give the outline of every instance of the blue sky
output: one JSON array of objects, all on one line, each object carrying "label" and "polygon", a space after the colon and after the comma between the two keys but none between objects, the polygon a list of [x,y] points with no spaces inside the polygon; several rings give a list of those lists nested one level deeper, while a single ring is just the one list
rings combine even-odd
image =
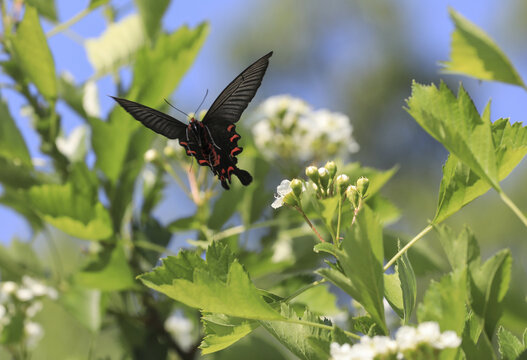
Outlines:
[{"label": "blue sky", "polygon": [[[183,24],[193,26],[207,20],[211,26],[211,32],[195,64],[180,85],[173,97],[177,102],[177,106],[187,111],[192,111],[202,98],[205,89],[209,90],[208,102],[212,100],[222,89],[245,66],[229,62],[232,58],[226,52],[234,48],[233,44],[259,15],[259,11],[265,6],[272,7],[281,0],[265,1],[226,0],[222,1],[205,0],[201,1],[173,1],[164,19],[164,29],[173,30]],[[400,35],[403,40],[411,43],[411,53],[400,56],[417,57],[437,70],[436,62],[448,59],[450,34],[453,28],[447,10],[450,3],[459,12],[482,28],[494,39],[510,58],[522,76],[527,79],[527,53],[520,35],[511,30],[506,10],[513,1],[427,1],[400,1],[398,11],[405,16],[404,33]],[[357,23],[347,22],[343,14],[331,13],[339,11],[341,1],[335,1],[336,6],[329,5],[322,15],[325,22],[324,31],[318,35],[320,47],[317,59],[322,67],[332,69],[336,65],[361,67],[375,61],[376,49],[367,42],[371,35],[368,31],[366,16]],[[342,110],[345,106],[334,97],[331,81],[313,81],[308,77],[310,86],[306,86],[306,78],[298,74],[291,76],[273,73],[271,68],[266,79],[272,86],[263,86],[255,102],[274,94],[289,93],[304,98],[316,107],[328,107],[334,110]],[[492,117],[511,117],[513,122],[524,119],[527,94],[523,90],[509,85],[486,83],[460,77],[479,109],[492,97]],[[77,83],[82,83],[94,73],[86,57],[83,46],[62,33],[50,39],[50,46],[55,58],[57,72],[68,71],[73,75]],[[31,234],[23,219],[7,208],[0,206],[0,242],[9,242],[14,235],[27,240]],[[2,91],[2,96],[7,100],[12,114],[29,145],[32,156],[39,156],[37,138],[27,118],[20,115],[21,98],[9,91]],[[99,36],[105,27],[102,9],[98,9],[71,28],[84,38]],[[60,22],[65,21],[86,7],[88,0],[57,0]],[[108,111],[113,104],[105,95],[115,93],[110,77],[98,80],[100,100],[103,111]],[[287,53],[287,49],[278,47],[262,48],[260,52],[254,54],[255,58],[271,50],[275,51],[272,62],[285,62],[281,54]],[[58,110],[67,116],[68,121],[64,121],[66,133],[81,122],[61,104]],[[298,13],[291,15],[302,16],[310,1],[287,0]],[[309,34],[299,34],[292,29],[283,35],[310,45]],[[116,5],[134,10],[129,1],[114,1]],[[45,30],[51,29],[51,24],[43,22]],[[169,210],[168,205],[160,210]],[[338,20],[332,21],[333,14]]]}]

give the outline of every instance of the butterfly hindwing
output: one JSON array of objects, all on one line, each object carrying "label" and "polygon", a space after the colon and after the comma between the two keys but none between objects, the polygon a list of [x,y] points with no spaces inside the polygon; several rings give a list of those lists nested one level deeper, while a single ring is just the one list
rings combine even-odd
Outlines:
[{"label": "butterfly hindwing", "polygon": [[111,96],[116,101],[131,115],[137,120],[150,129],[171,139],[184,139],[186,135],[186,130],[187,126],[185,124],[170,116],[161,112],[146,106],[129,100]]},{"label": "butterfly hindwing", "polygon": [[240,119],[241,115],[255,95],[260,85],[269,63],[269,59],[274,52],[270,52],[256,61],[235,78],[222,92],[217,98],[207,112],[203,120],[203,124],[222,123],[228,124],[236,122]]}]

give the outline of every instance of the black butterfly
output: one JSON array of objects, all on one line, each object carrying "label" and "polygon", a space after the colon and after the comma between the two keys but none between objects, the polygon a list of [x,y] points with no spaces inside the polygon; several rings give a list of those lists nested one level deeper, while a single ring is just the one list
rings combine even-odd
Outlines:
[{"label": "black butterfly", "polygon": [[207,112],[201,122],[192,117],[187,125],[168,115],[144,105],[128,100],[116,97],[112,97],[129,113],[137,120],[150,129],[171,139],[178,139],[180,145],[184,146],[188,156],[194,156],[200,165],[210,167],[213,172],[220,180],[223,188],[229,189],[232,174],[236,175],[243,185],[247,186],[252,181],[252,177],[247,171],[240,169],[236,166],[237,160],[236,156],[241,153],[243,148],[236,145],[241,136],[235,132],[235,124],[254,96],[261,83],[273,52],[270,52],[252,64],[233,80],[218,97]]}]

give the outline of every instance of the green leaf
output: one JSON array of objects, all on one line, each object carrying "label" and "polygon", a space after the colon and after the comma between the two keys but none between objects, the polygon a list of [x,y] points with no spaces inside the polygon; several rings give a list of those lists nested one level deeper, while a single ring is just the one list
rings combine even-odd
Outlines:
[{"label": "green leaf", "polygon": [[16,57],[21,68],[27,76],[29,81],[33,82],[42,95],[50,101],[55,101],[57,94],[57,85],[54,61],[48,45],[47,40],[39,21],[37,10],[30,6],[26,6],[23,20],[21,22],[13,39],[13,47]]},{"label": "green leaf", "polygon": [[[443,168],[443,178],[441,182],[437,212],[433,223],[438,224],[451,215],[476,198],[485,193],[490,189],[491,185],[486,181],[480,177],[472,170],[455,156],[451,154]],[[517,166],[527,153],[527,127],[522,127],[522,123],[516,123],[511,125],[507,119],[500,119],[491,124],[491,128],[496,159],[498,168],[499,180],[505,179],[516,166]]]},{"label": "green leaf", "polygon": [[404,308],[403,295],[401,287],[401,282],[399,277],[397,273],[392,274],[384,274],[384,295],[391,307],[397,314],[402,320],[404,317]]},{"label": "green leaf", "polygon": [[[314,347],[309,339],[311,338],[324,342],[326,349],[325,358],[329,358],[329,345],[331,342],[331,332],[332,331],[302,324],[297,324],[280,321],[262,321],[262,326],[271,333],[274,337],[294,354],[302,359],[321,359],[320,346]],[[297,321],[298,320],[332,326],[328,320],[323,321],[317,316],[312,314],[306,309],[302,316],[298,316],[291,306],[285,304],[281,304],[280,314],[285,318]]]},{"label": "green leaf", "polygon": [[90,0],[89,9],[94,9],[102,5],[104,5],[110,2],[110,0]]},{"label": "green leaf", "polygon": [[474,335],[474,328],[472,328],[473,323],[472,321],[472,317],[469,317],[463,333],[461,346],[466,357],[466,359],[491,360],[496,360],[497,358],[493,347],[489,339],[484,332],[480,337],[479,333],[475,339]]},{"label": "green leaf", "polygon": [[485,332],[489,338],[493,335],[495,327],[503,311],[503,299],[508,289],[511,278],[512,257],[509,249],[506,249],[499,252],[480,266],[474,264],[470,267],[469,276],[471,307],[478,318],[484,325]]},{"label": "green leaf", "polygon": [[462,86],[460,86],[457,99],[442,81],[438,90],[434,85],[427,86],[414,83],[412,85],[412,95],[407,101],[407,110],[421,126],[425,130],[438,141],[442,143],[449,152],[457,157],[467,165],[480,177],[496,189],[500,189],[498,173],[498,169],[491,128],[489,104],[481,117],[471,99]]},{"label": "green leaf", "polygon": [[424,296],[423,302],[418,306],[417,316],[419,323],[426,321],[434,321],[438,323],[442,331],[451,330],[455,331],[458,335],[462,334],[467,313],[465,302],[467,295],[467,273],[464,268],[443,276],[439,282],[432,281]]},{"label": "green leaf", "polygon": [[202,316],[202,321],[204,325],[204,331],[205,335],[199,347],[202,351],[202,355],[213,353],[224,349],[230,346],[244,337],[260,326],[259,321],[248,320],[230,317],[222,314],[208,314]]},{"label": "green leaf", "polygon": [[[1,183],[15,189],[19,188],[26,189],[34,185],[38,184],[38,180],[35,178],[33,169],[22,164],[18,161],[12,161],[12,159],[0,157],[0,169],[3,169],[0,172],[0,183]],[[25,205],[23,204],[13,204],[16,205]]]},{"label": "green leaf", "polygon": [[31,169],[33,168],[30,155],[23,137],[17,127],[15,122],[12,118],[6,103],[0,98],[0,122],[0,156],[8,159],[15,164],[22,164]]},{"label": "green leaf", "polygon": [[452,9],[448,9],[456,28],[452,35],[450,59],[452,60],[442,63],[445,67],[442,72],[449,73],[456,73],[476,78],[482,80],[499,81],[521,86],[525,86],[520,76],[507,57],[488,35],[481,29],[461,15]]},{"label": "green leaf", "polygon": [[27,200],[32,206],[47,222],[68,234],[82,239],[93,240],[100,240],[110,237],[113,233],[112,223],[108,212],[97,198],[97,180],[94,173],[89,170],[84,163],[77,163],[72,166],[70,181],[62,185],[56,184],[46,184],[32,187],[24,193]]},{"label": "green leaf", "polygon": [[164,14],[167,8],[170,3],[170,0],[158,0],[154,1],[144,0],[135,0],[136,5],[141,16],[144,27],[148,36],[152,40],[154,39],[161,28],[161,21]]},{"label": "green leaf", "polygon": [[57,12],[55,2],[54,0],[26,0],[27,4],[28,4],[36,8],[39,14],[54,22],[58,21]]},{"label": "green leaf", "polygon": [[106,249],[97,255],[97,258],[80,272],[76,274],[74,278],[76,283],[84,288],[97,289],[104,291],[117,291],[136,287],[138,284],[134,279],[132,271],[125,255],[123,246],[118,242],[116,246],[110,249]]},{"label": "green leaf", "polygon": [[367,198],[367,203],[370,207],[377,215],[382,223],[386,226],[396,222],[400,218],[401,214],[400,210],[388,199],[378,194],[375,195],[375,196]]},{"label": "green leaf", "polygon": [[498,341],[499,351],[503,360],[513,360],[517,359],[520,355],[526,348],[525,344],[524,344],[515,336],[511,332],[507,330],[502,326],[500,326],[497,333],[498,337]]},{"label": "green leaf", "polygon": [[191,307],[199,309],[206,312],[219,313],[241,318],[259,320],[279,320],[283,318],[265,302],[259,292],[250,280],[248,275],[226,246],[214,241],[207,250],[207,261],[202,260],[197,253],[188,251],[181,251],[177,256],[173,256],[163,259],[162,264],[151,272],[143,274],[138,277],[145,285]]},{"label": "green leaf", "polygon": [[358,215],[357,220],[350,231],[346,233],[342,242],[342,250],[336,250],[337,258],[343,270],[342,276],[338,275],[339,271],[323,271],[319,270],[319,274],[323,276],[340,287],[360,303],[382,329],[387,333],[387,328],[385,323],[383,299],[384,295],[383,280],[383,248],[382,227],[372,211],[366,205]]},{"label": "green leaf", "polygon": [[480,251],[479,246],[472,231],[466,226],[460,234],[456,236],[452,229],[446,226],[437,226],[436,224],[435,229],[439,236],[440,241],[449,261],[450,264],[454,270],[463,269],[475,261],[479,264],[480,258]]},{"label": "green leaf", "polygon": [[231,191],[223,191],[216,200],[213,205],[212,210],[207,222],[208,227],[213,230],[220,230],[225,223],[229,220],[236,211],[239,200],[243,195],[243,190],[239,187],[232,187]]},{"label": "green leaf", "polygon": [[81,286],[70,286],[67,291],[61,293],[59,301],[80,323],[93,333],[99,332],[102,322],[102,298],[100,290],[92,290],[80,287]]},{"label": "green leaf", "polygon": [[313,313],[319,314],[327,316],[336,315],[340,311],[336,304],[337,300],[336,296],[331,292],[329,290],[328,286],[319,285],[308,289],[290,301],[290,304],[301,305],[305,308],[307,308]]}]

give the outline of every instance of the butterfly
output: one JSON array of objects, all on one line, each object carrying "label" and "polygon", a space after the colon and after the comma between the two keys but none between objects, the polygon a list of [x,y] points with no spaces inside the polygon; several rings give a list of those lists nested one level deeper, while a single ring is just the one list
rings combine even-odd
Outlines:
[{"label": "butterfly", "polygon": [[252,182],[252,177],[249,172],[236,167],[237,157],[243,150],[237,143],[241,136],[235,131],[235,124],[254,96],[261,83],[273,52],[270,52],[256,61],[236,77],[220,94],[213,103],[201,121],[191,117],[190,122],[186,124],[164,113],[133,101],[111,96],[115,101],[137,120],[150,129],[170,139],[178,139],[180,145],[184,147],[188,156],[194,156],[200,166],[208,166],[221,182],[222,187],[228,190],[232,174],[236,175],[242,184],[246,186]]}]

